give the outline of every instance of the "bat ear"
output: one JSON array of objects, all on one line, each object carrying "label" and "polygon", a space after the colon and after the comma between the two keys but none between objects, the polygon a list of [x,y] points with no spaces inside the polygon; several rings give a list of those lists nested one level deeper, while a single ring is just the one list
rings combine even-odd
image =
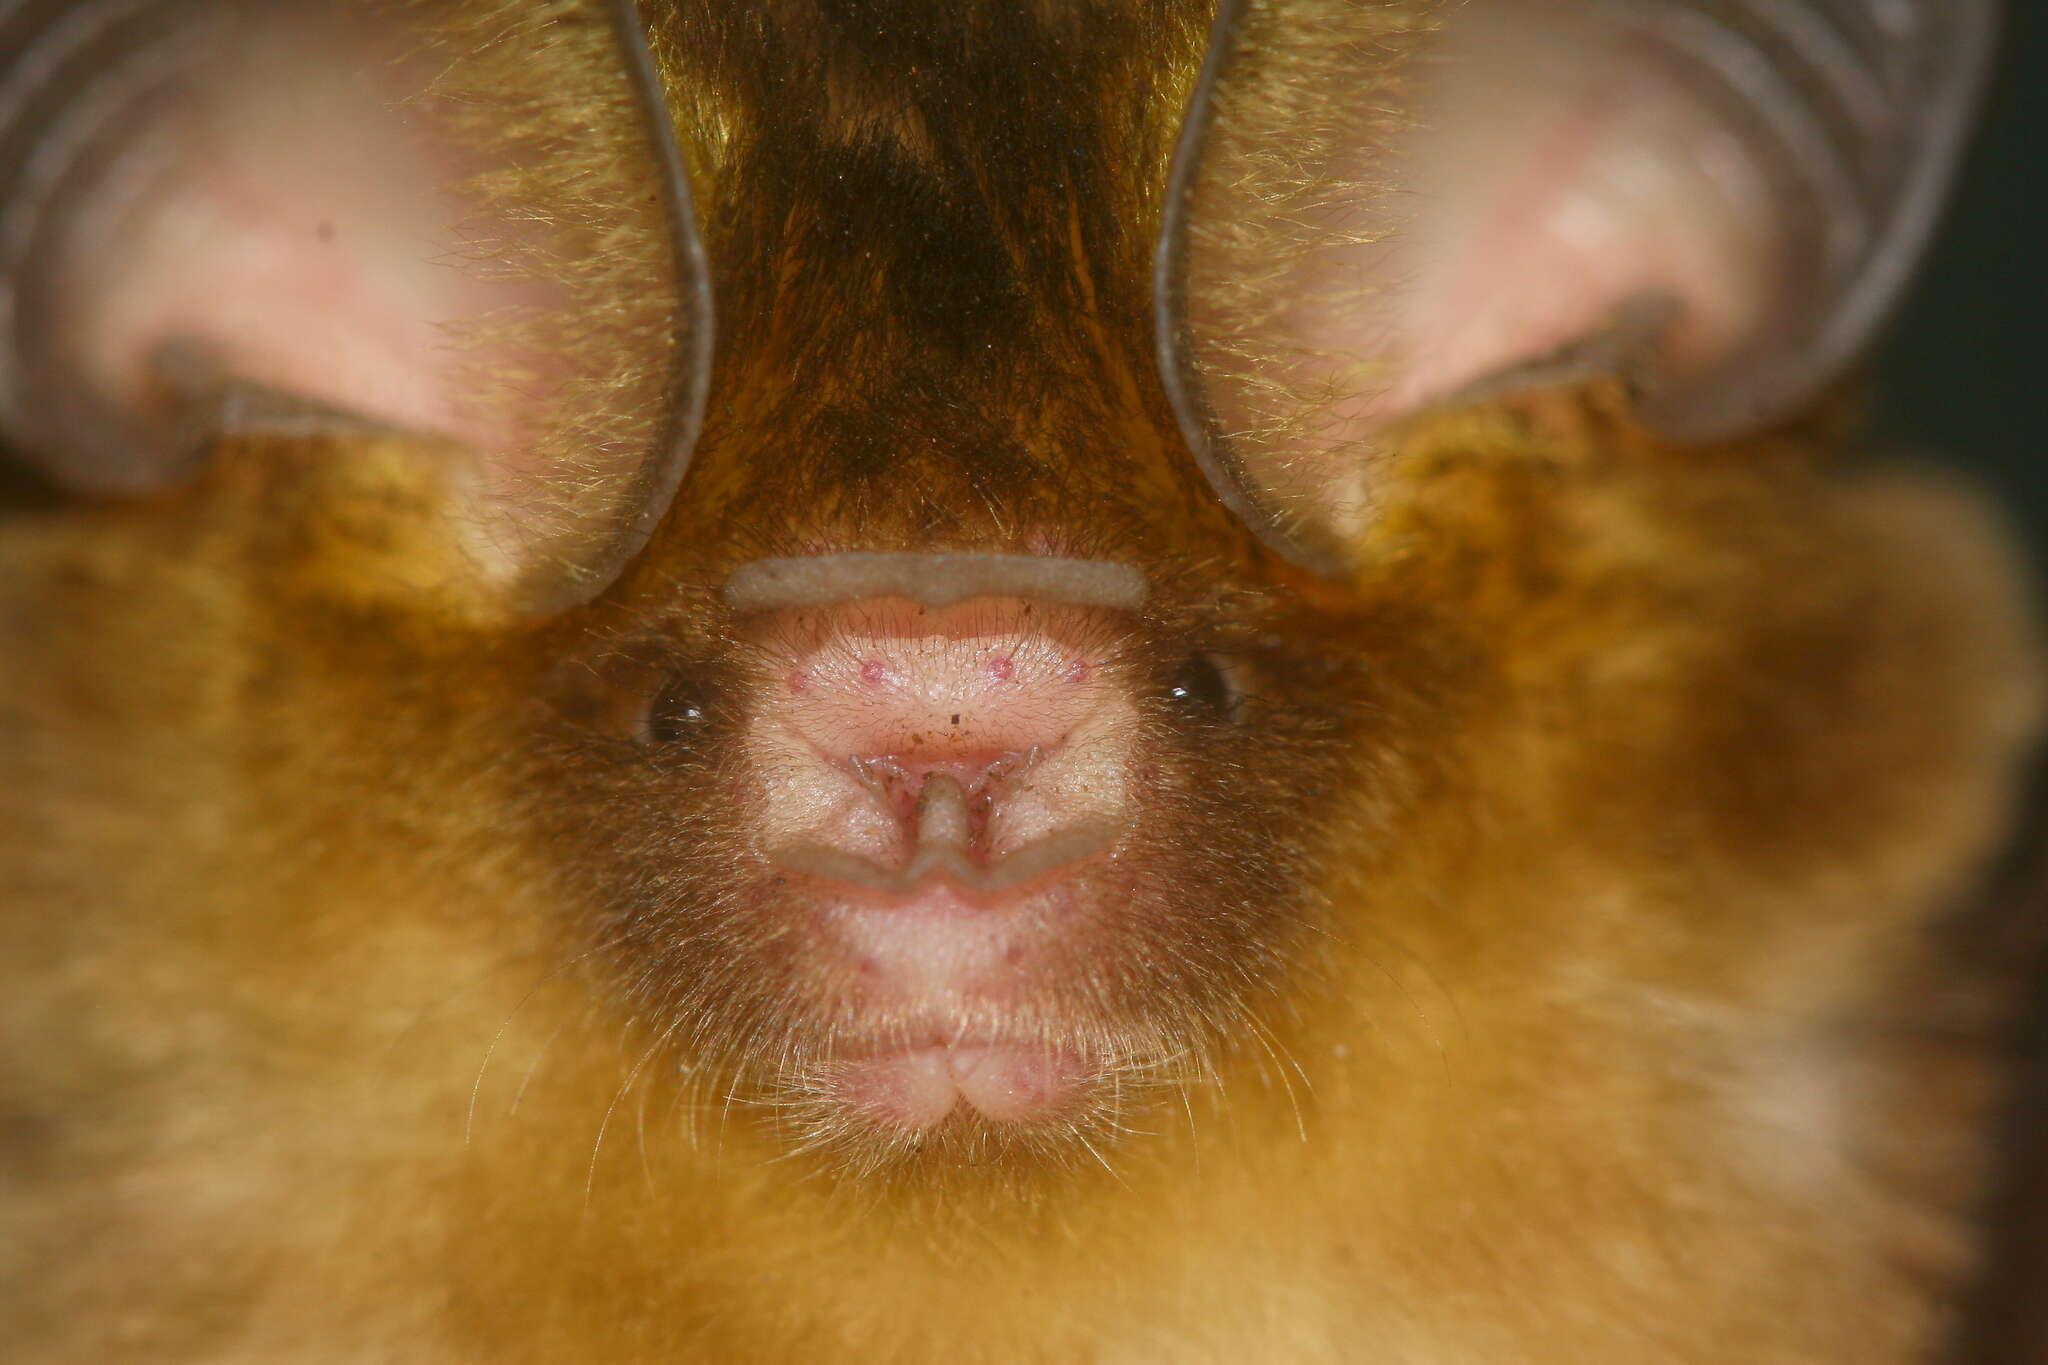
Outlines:
[{"label": "bat ear", "polygon": [[677,487],[702,411],[708,366],[710,293],[680,158],[633,0],[570,0],[531,7],[421,0],[26,0],[0,12],[0,441],[62,486],[96,494],[144,493],[187,478],[221,439],[305,437],[341,453],[358,432],[386,451],[416,438],[424,461],[448,470],[440,520],[484,592],[516,612],[551,611],[595,595],[644,543]]},{"label": "bat ear", "polygon": [[1341,572],[1347,544],[1372,513],[1374,435],[1403,414],[1510,386],[1619,372],[1637,388],[1644,420],[1680,441],[1735,438],[1795,413],[1870,342],[1928,237],[1967,132],[1995,29],[1995,0],[1478,0],[1360,5],[1340,0],[1224,0],[1173,170],[1156,289],[1163,374],[1191,444],[1220,495],[1275,548],[1311,568]]}]

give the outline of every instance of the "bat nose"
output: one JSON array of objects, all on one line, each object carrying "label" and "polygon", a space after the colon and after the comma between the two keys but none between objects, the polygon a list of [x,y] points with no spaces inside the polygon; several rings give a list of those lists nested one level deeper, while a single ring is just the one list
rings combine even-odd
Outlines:
[{"label": "bat nose", "polygon": [[1121,826],[1109,811],[1074,811],[1033,799],[1032,776],[1043,755],[1036,750],[1024,755],[1006,754],[990,760],[901,762],[894,759],[850,760],[856,779],[894,834],[889,853],[870,839],[862,847],[823,838],[798,839],[771,849],[770,859],[788,868],[830,881],[913,899],[934,886],[973,898],[997,898],[1028,883],[1038,883],[1100,853],[1113,842]]},{"label": "bat nose", "polygon": [[911,829],[922,828],[927,817],[952,823],[956,807],[959,821],[969,829],[983,822],[979,819],[1014,789],[1028,783],[1033,772],[1048,755],[1046,747],[1034,744],[1029,750],[903,758],[892,755],[855,756],[847,764],[863,787]]},{"label": "bat nose", "polygon": [[750,724],[756,785],[771,829],[765,852],[781,866],[835,882],[908,898],[934,886],[980,898],[997,897],[1027,882],[1039,883],[1108,846],[1127,822],[1133,768],[1129,746],[1131,699],[1087,643],[1102,630],[1085,608],[987,599],[943,609],[863,601],[803,615],[808,635],[790,649],[789,622],[766,630],[787,648]]}]

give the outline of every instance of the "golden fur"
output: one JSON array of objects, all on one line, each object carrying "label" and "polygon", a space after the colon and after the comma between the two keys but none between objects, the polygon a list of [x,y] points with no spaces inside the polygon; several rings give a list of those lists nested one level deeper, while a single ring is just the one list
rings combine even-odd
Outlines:
[{"label": "golden fur", "polygon": [[[1610,388],[1538,393],[1416,422],[1389,446],[1349,581],[1319,586],[1269,559],[1215,507],[1178,444],[1146,364],[1143,269],[1157,205],[1089,193],[1157,176],[1202,35],[1177,7],[1082,7],[1170,50],[1170,77],[1097,123],[1063,193],[1044,169],[1070,128],[962,161],[941,93],[878,118],[850,46],[815,103],[798,87],[777,108],[872,150],[877,178],[950,171],[932,209],[986,226],[1008,293],[919,295],[911,245],[839,239],[837,189],[779,145],[748,64],[822,40],[824,4],[674,9],[660,31],[673,79],[686,47],[730,80],[680,93],[727,319],[711,424],[677,509],[616,590],[549,622],[498,611],[444,518],[446,472],[398,437],[223,438],[201,478],[147,504],[21,508],[0,529],[0,1331],[15,1362],[261,1363],[1288,1362],[1898,1365],[1931,1360],[1973,1267],[2008,970],[1976,953],[1963,909],[2003,840],[2042,699],[2030,613],[2000,531],[1973,497],[1929,476],[1849,461],[1839,423],[1818,418],[1731,448],[1674,449],[1639,428]],[[621,641],[725,649],[709,590],[740,559],[819,543],[1020,549],[1043,537],[1144,562],[1168,599],[1129,665],[1214,637],[1248,652],[1267,732],[1161,751],[1185,843],[1242,840],[1294,879],[1273,901],[1212,907],[1243,945],[1156,1013],[1191,1056],[1056,1154],[1000,1147],[847,1168],[843,1151],[795,1152],[741,1005],[764,990],[720,931],[669,946],[636,918],[646,901],[712,883],[738,829],[693,772],[658,779],[575,709]],[[969,71],[985,50],[972,13],[930,41]],[[977,359],[984,326],[1015,344],[998,363]]]}]

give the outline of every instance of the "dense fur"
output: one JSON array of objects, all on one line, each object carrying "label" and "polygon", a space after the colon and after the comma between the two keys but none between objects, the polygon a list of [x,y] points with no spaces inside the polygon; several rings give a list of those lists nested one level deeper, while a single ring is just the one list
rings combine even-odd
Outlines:
[{"label": "dense fur", "polygon": [[[1611,388],[1537,394],[1418,422],[1391,440],[1348,582],[1319,584],[1272,560],[1216,505],[1175,436],[1150,360],[1147,268],[1165,165],[1207,17],[1160,4],[973,8],[795,1],[672,7],[657,28],[695,170],[724,321],[713,409],[689,481],[661,533],[613,590],[574,613],[510,625],[464,577],[438,466],[398,437],[225,437],[193,484],[146,505],[21,508],[0,529],[0,914],[5,924],[0,1334],[20,1361],[1278,1361],[1919,1362],[1930,1358],[1972,1268],[2003,973],[1975,956],[1960,915],[1999,842],[2039,703],[2033,640],[1999,533],[1970,498],[1927,477],[1850,465],[1823,418],[1729,449],[1677,450],[1643,433]],[[907,1152],[816,1129],[779,1082],[810,1043],[766,937],[719,898],[747,830],[721,793],[716,709],[702,741],[650,750],[617,717],[650,677],[735,678],[746,662],[714,587],[753,556],[847,547],[1040,551],[1141,561],[1161,589],[1108,655],[1150,706],[1160,797],[1135,856],[1157,870],[1155,952],[1091,982],[1131,998],[1101,1046],[1120,1082],[1082,1124],[1028,1143],[960,1133]],[[1235,721],[1193,720],[1156,700],[1180,659],[1210,649],[1241,659],[1251,695]]]}]

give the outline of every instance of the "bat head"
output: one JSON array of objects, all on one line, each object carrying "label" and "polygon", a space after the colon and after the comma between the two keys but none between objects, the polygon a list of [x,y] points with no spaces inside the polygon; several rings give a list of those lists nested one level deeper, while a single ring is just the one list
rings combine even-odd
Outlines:
[{"label": "bat head", "polygon": [[[303,726],[376,737],[382,696],[449,717],[449,759],[508,805],[497,832],[546,866],[561,950],[713,1092],[771,1104],[815,1142],[869,1154],[1077,1148],[1265,1028],[1274,1000],[1431,771],[1431,742],[1460,724],[1455,669],[1401,567],[1424,529],[1400,515],[1407,434],[1501,395],[1598,386],[1635,404],[1622,427],[1714,441],[1791,421],[1862,341],[1924,231],[1982,62],[1983,6],[1915,7],[1921,28],[1850,69],[1821,62],[1807,5],[1753,33],[1713,27],[1701,5],[1241,3],[1202,13],[1088,6],[845,13],[824,5],[388,5],[157,5],[131,30],[91,39],[155,62],[118,64],[41,162],[9,164],[0,277],[13,301],[0,414],[49,474],[84,491],[231,505],[252,523],[279,639],[302,641]],[[29,53],[71,52],[60,6],[31,7]]]}]

